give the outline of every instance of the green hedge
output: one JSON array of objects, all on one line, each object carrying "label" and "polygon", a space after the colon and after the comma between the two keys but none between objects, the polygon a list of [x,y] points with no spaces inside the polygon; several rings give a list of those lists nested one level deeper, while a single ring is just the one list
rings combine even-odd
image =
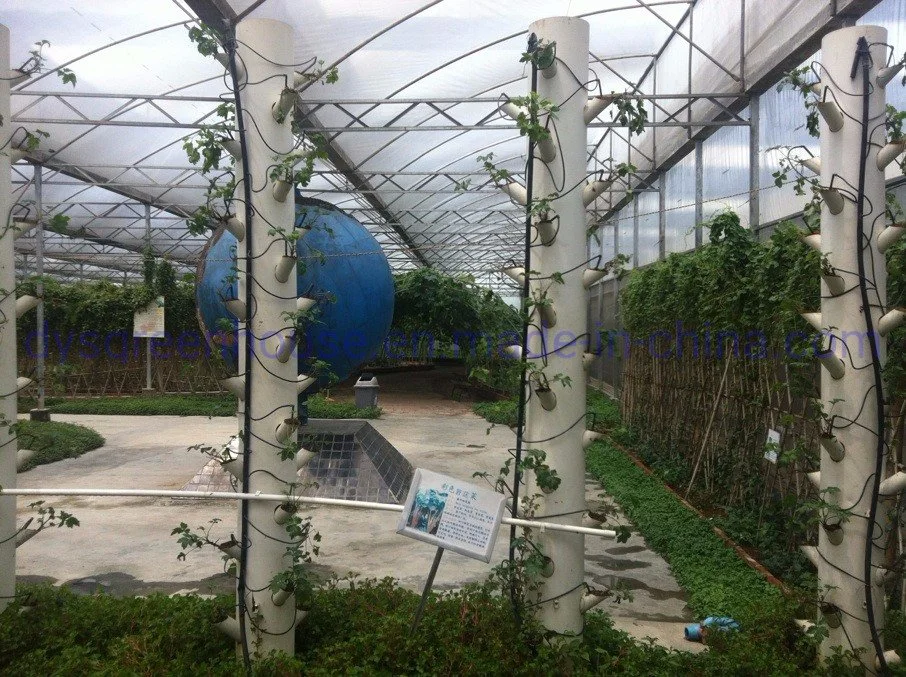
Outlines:
[{"label": "green hedge", "polygon": [[52,421],[48,422],[22,420],[17,422],[18,447],[36,452],[19,472],[23,472],[39,465],[50,463],[64,459],[77,457],[87,452],[101,447],[106,442],[102,436],[90,428],[80,425]]},{"label": "green hedge", "polygon": [[[587,410],[594,418],[594,428],[599,431],[609,430],[620,424],[619,403],[600,392],[589,387],[587,393]],[[514,398],[493,402],[478,402],[473,405],[473,412],[492,423],[513,427],[517,424],[518,401]]]},{"label": "green hedge", "polygon": [[[767,635],[747,632],[715,638],[709,651],[699,654],[680,653],[638,640],[614,629],[607,615],[588,613],[583,641],[551,644],[544,640],[543,632],[532,623],[515,626],[507,599],[476,588],[431,597],[417,632],[409,631],[419,596],[388,581],[354,581],[349,588],[332,587],[317,591],[306,619],[296,627],[297,656],[275,656],[255,664],[254,675],[482,675],[593,675],[612,674],[642,676],[709,675],[821,675],[811,667],[808,647],[766,644]],[[31,587],[20,591],[20,599],[0,616],[0,673],[27,676],[82,674],[117,675],[239,675],[242,671],[233,644],[214,625],[232,612],[233,597],[207,598],[153,595],[144,598],[76,595],[65,588]],[[20,603],[32,608],[19,614]],[[828,674],[855,674],[836,669]]]},{"label": "green hedge", "polygon": [[[685,332],[709,332],[713,338],[721,331],[735,332],[739,337],[740,350],[745,350],[749,332],[758,332],[764,336],[770,349],[777,349],[791,367],[815,363],[812,359],[785,355],[788,339],[796,343],[815,332],[800,315],[802,310],[819,310],[821,258],[819,254],[801,241],[802,230],[791,222],[779,224],[767,241],[759,241],[751,230],[742,227],[737,214],[727,211],[716,215],[704,225],[710,231],[710,244],[694,251],[671,254],[663,261],[632,271],[620,296],[621,319],[626,330],[638,338],[648,338],[661,331],[675,336],[678,321]],[[906,240],[900,240],[886,251],[888,274],[888,308],[906,305]],[[902,397],[906,390],[906,328],[898,328],[888,337],[890,348],[885,373],[894,395]],[[756,356],[760,349],[753,336],[749,345]],[[809,379],[811,371],[795,372]]]}]

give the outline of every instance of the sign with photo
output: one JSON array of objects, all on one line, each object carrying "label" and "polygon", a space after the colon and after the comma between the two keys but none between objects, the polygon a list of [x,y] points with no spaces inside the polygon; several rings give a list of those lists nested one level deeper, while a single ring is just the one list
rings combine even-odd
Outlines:
[{"label": "sign with photo", "polygon": [[471,558],[489,562],[495,544],[505,505],[505,495],[445,475],[421,469],[416,469],[398,526],[397,533],[433,544],[438,547],[456,552]]},{"label": "sign with photo", "polygon": [[764,458],[770,462],[775,464],[777,463],[780,449],[781,436],[780,432],[772,429],[768,429],[765,448]]},{"label": "sign with photo", "polygon": [[134,314],[134,328],[133,337],[158,338],[165,338],[165,301],[163,296],[159,296],[146,307],[138,310]]}]

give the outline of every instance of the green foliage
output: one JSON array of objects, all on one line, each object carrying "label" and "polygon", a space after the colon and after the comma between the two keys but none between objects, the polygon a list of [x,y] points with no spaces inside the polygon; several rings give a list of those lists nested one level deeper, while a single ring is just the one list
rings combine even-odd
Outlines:
[{"label": "green foliage", "polygon": [[[224,596],[215,600],[205,600],[195,597],[172,597],[153,595],[146,598],[118,598],[105,595],[81,596],[62,588],[48,586],[25,589],[7,611],[0,616],[0,673],[21,675],[104,674],[199,674],[198,666],[205,666],[204,674],[236,675],[237,663],[231,641],[213,626],[225,617],[233,602]],[[31,610],[19,614],[20,606],[31,606]]]},{"label": "green foliage", "polygon": [[512,177],[510,172],[503,168],[498,168],[493,161],[494,156],[494,152],[490,152],[485,155],[476,158],[479,163],[481,163],[483,168],[488,174],[495,185],[500,185],[509,182]]},{"label": "green foliage", "polygon": [[469,275],[449,276],[431,267],[423,267],[395,276],[395,301],[393,327],[409,334],[416,332],[429,332],[439,341],[451,342],[467,333],[477,336],[484,335],[495,338],[506,332],[518,332],[520,328],[518,312],[506,304],[492,291],[477,285]]},{"label": "green foliage", "polygon": [[533,34],[530,39],[527,51],[522,53],[519,63],[531,63],[540,70],[546,69],[552,65],[556,58],[556,41],[537,40]]},{"label": "green foliage", "polygon": [[630,134],[630,138],[634,134],[638,135],[642,133],[648,120],[648,114],[643,100],[639,98],[634,98],[627,96],[618,96],[612,103],[616,112],[611,114],[615,121],[626,126]]},{"label": "green foliage", "polygon": [[649,546],[667,559],[678,582],[688,593],[688,603],[696,616],[727,615],[737,619],[746,627],[763,612],[764,604],[782,605],[782,594],[743,561],[715,535],[710,525],[685,506],[656,478],[648,475],[624,454],[608,443],[599,442],[592,445],[587,452],[588,471],[599,479],[640,531]]},{"label": "green foliage", "polygon": [[[230,394],[176,395],[163,394],[150,396],[122,397],[81,398],[76,399],[48,398],[45,405],[54,413],[104,415],[150,416],[155,415],[192,416],[236,416],[236,397]],[[357,408],[350,402],[328,401],[320,394],[308,398],[309,416],[313,418],[346,419],[350,418],[375,419],[381,417],[380,407]],[[34,407],[34,401],[20,398],[20,412],[26,412]]]},{"label": "green foliage", "polygon": [[360,419],[375,419],[380,418],[382,411],[379,407],[358,408],[351,402],[330,401],[319,395],[308,398],[309,418],[347,419],[351,418]]},{"label": "green foliage", "polygon": [[508,98],[510,103],[520,109],[515,120],[521,136],[527,136],[531,143],[537,143],[551,138],[551,133],[547,126],[549,120],[556,118],[560,108],[553,101],[541,97],[537,91],[531,91],[528,95]]},{"label": "green foliage", "polygon": [[770,344],[782,346],[787,336],[795,331],[812,332],[799,314],[802,310],[818,308],[819,301],[820,256],[800,240],[801,231],[792,223],[780,224],[767,242],[757,242],[751,231],[742,227],[735,213],[727,211],[718,214],[705,224],[711,231],[711,243],[693,252],[669,255],[666,260],[632,272],[621,298],[622,319],[627,330],[644,336],[659,330],[673,330],[677,321],[681,321],[685,330],[700,330],[708,325],[712,331],[735,330],[743,335],[750,330],[763,331]]},{"label": "green foliage", "polygon": [[[671,677],[682,674],[699,676],[750,675],[857,675],[839,659],[825,671],[814,669],[812,645],[764,612],[752,626],[738,633],[718,633],[709,637],[709,651],[699,654],[679,652],[634,639],[614,628],[609,616],[589,612],[582,640],[549,644],[542,629],[529,616],[519,627],[513,619],[508,599],[487,586],[471,586],[462,590],[431,595],[417,633],[409,631],[419,596],[390,581],[346,579],[314,592],[307,617],[296,628],[297,656],[277,654],[255,660],[254,675],[447,675],[619,675]],[[234,610],[232,595],[206,599],[193,596],[114,597],[106,595],[77,595],[64,588],[43,586],[20,589],[19,598],[0,617],[0,672],[26,676],[56,674],[144,675],[169,674],[238,675],[243,671],[232,642],[214,626]]]},{"label": "green foliage", "polygon": [[[587,410],[589,417],[589,424],[595,431],[608,431],[620,424],[619,403],[600,392],[590,388],[587,392]],[[513,398],[494,402],[478,402],[473,405],[473,412],[491,423],[513,427],[517,424],[518,401]]]},{"label": "green foliage", "polygon": [[104,438],[94,430],[85,426],[54,421],[46,422],[22,420],[15,424],[18,435],[20,448],[36,452],[20,472],[40,465],[78,456],[102,446],[105,442]]},{"label": "green foliage", "polygon": [[188,26],[188,36],[190,41],[195,44],[199,53],[204,56],[213,56],[217,54],[221,39],[218,33],[206,25],[200,24],[199,26]]},{"label": "green foliage", "polygon": [[805,65],[789,72],[782,78],[776,87],[778,92],[788,89],[798,91],[803,98],[807,112],[806,123],[806,128],[810,136],[817,138],[819,134],[819,116],[816,106],[819,100],[818,95],[814,87],[818,82],[817,77],[809,77],[814,75],[811,65]]},{"label": "green foliage", "polygon": [[495,402],[478,402],[472,405],[474,413],[491,423],[513,427],[517,424],[518,402],[514,399],[508,399]]},{"label": "green foliage", "polygon": [[[196,315],[193,284],[177,280],[171,264],[161,260],[154,267],[154,283],[150,286],[143,284],[117,285],[108,280],[88,281],[66,284],[50,279],[44,279],[45,318],[49,331],[66,340],[82,332],[95,332],[100,338],[125,330],[131,338],[134,312],[145,306],[159,294],[166,297],[166,329],[168,334],[177,336],[185,332],[198,332],[198,323]],[[36,313],[27,313],[17,321],[17,331],[20,336],[26,336],[35,330]],[[34,283],[20,285],[19,293],[34,293]],[[78,348],[78,338],[69,347],[73,354]],[[52,340],[48,348],[52,353],[56,346]]]},{"label": "green foliage", "polygon": [[[28,75],[44,73],[49,70],[46,66],[46,58],[42,51],[51,44],[48,40],[44,39],[34,43],[33,49],[29,50],[29,58],[16,69]],[[54,70],[64,84],[71,84],[74,88],[78,80],[75,74],[71,69],[66,67],[61,67]]]}]

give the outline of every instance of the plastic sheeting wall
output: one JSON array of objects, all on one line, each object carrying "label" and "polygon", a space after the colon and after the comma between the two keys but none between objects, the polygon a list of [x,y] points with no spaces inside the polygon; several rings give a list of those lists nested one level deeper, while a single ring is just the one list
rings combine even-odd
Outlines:
[{"label": "plastic sheeting wall", "polygon": [[[702,213],[705,220],[717,212],[730,209],[738,213],[743,224],[748,226],[749,180],[749,127],[723,127],[703,142],[703,198]],[[708,241],[707,228],[703,234],[704,242]]]},{"label": "plastic sheeting wall", "polygon": [[[809,136],[805,128],[806,113],[800,93],[787,90],[778,92],[774,86],[759,97],[760,126],[758,140],[760,201],[758,223],[762,225],[799,214],[808,198],[796,196],[791,186],[775,187],[773,173],[778,170],[779,146],[801,146],[818,155],[818,140]],[[747,126],[723,127],[702,142],[702,220],[727,207],[737,212],[744,226],[749,226],[750,178],[750,131]],[[658,259],[658,193],[642,192],[610,219],[618,233],[616,250],[610,244],[611,227],[602,230],[602,261],[607,261],[616,253],[635,255],[626,268],[653,263]],[[692,250],[695,243],[696,164],[694,151],[687,154],[665,173],[665,254]],[[809,7],[785,7],[783,3],[746,0],[746,50],[752,50],[771,32],[795,33],[794,26],[803,26],[830,7],[827,3],[811,2]],[[724,43],[720,52],[720,36],[728,31],[728,23],[738,22],[739,4],[738,0],[701,0],[695,7],[691,26],[695,41],[714,55],[723,55],[722,65],[738,69],[738,54]],[[688,92],[689,45],[684,40],[673,39],[657,64],[657,93]],[[885,0],[859,20],[858,24],[875,24],[887,27],[895,61],[906,48],[906,0]],[[726,73],[692,49],[692,91],[717,91]],[[617,297],[619,281],[604,281],[613,297],[608,303],[612,316],[602,307],[600,317],[610,328],[620,328]],[[606,383],[618,385],[619,364],[604,360],[599,372]],[[659,129],[657,159],[664,159],[672,142],[684,140]],[[906,87],[890,87],[888,101],[900,109],[906,108]],[[663,101],[658,105],[673,112],[685,102]],[[752,63],[746,67],[756,73],[768,65]],[[643,90],[650,91],[653,80],[652,75],[645,79]],[[888,179],[900,173],[895,164],[889,171]],[[820,59],[820,52],[807,59],[806,64]],[[594,291],[595,299],[603,299],[604,291]],[[702,232],[703,242],[709,241],[706,227]],[[650,134],[639,142],[652,142]],[[693,108],[701,116],[704,109]],[[682,25],[687,34],[688,21]],[[654,114],[662,118],[663,110]],[[742,117],[750,117],[747,109]],[[695,105],[705,107],[706,101]]]},{"label": "plastic sheeting wall", "polygon": [[665,189],[666,225],[666,236],[665,249],[667,253],[687,251],[693,249],[695,244],[695,158],[694,153],[687,156],[666,173]]}]

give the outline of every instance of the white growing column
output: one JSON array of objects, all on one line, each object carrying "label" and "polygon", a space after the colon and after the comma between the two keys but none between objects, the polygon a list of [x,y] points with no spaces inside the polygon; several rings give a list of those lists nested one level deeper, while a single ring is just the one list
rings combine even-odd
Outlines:
[{"label": "white growing column", "polygon": [[[282,461],[279,452],[283,444],[277,438],[277,427],[290,416],[297,399],[297,365],[295,356],[282,362],[276,358],[287,314],[295,311],[296,282],[295,267],[280,281],[274,272],[284,259],[285,245],[278,235],[268,235],[270,228],[292,229],[294,221],[294,198],[292,192],[281,202],[273,196],[268,175],[275,162],[275,151],[292,151],[291,115],[282,123],[276,122],[271,112],[287,82],[292,83],[293,32],[289,24],[267,19],[246,19],[236,27],[236,59],[247,76],[240,82],[249,177],[237,172],[236,215],[245,221],[245,181],[251,181],[253,217],[245,229],[245,238],[251,238],[251,260],[245,261],[246,239],[238,241],[239,299],[245,300],[248,284],[254,299],[246,322],[240,324],[239,372],[249,378],[249,399],[243,402],[245,381],[238,381],[240,430],[244,426],[246,406],[250,409],[251,423],[242,461],[248,468],[250,492],[285,493],[296,479],[296,466],[293,460]],[[275,576],[290,565],[286,552],[287,532],[275,519],[275,505],[252,501],[248,506],[246,594],[248,645],[263,654],[273,650],[294,653],[295,600],[293,594],[272,594],[268,587]],[[245,357],[246,341],[252,341],[253,358],[247,365]],[[225,629],[238,638],[238,626],[229,622]]]},{"label": "white growing column", "polygon": [[[0,396],[0,416],[4,420],[0,424],[0,486],[5,488],[16,487],[16,439],[9,426],[16,419],[17,403],[15,299],[14,246],[15,232],[12,228],[11,215],[10,157],[7,143],[13,129],[10,120],[10,36],[8,27],[0,24],[0,107],[0,145],[6,145],[6,150],[0,152],[0,241],[0,319],[6,320],[0,323]],[[15,539],[10,537],[15,533],[16,500],[14,496],[0,496],[0,611],[4,610],[15,592]]]},{"label": "white growing column", "polygon": [[[536,369],[543,369],[555,399],[552,408],[549,396],[538,397],[536,380],[531,382],[526,414],[525,449],[542,449],[547,463],[562,481],[557,489],[541,498],[536,514],[539,519],[580,526],[585,508],[584,414],[586,410],[586,378],[583,365],[583,341],[569,342],[587,331],[587,312],[583,279],[586,256],[586,212],[582,194],[586,176],[587,131],[583,115],[587,97],[583,84],[588,74],[589,23],[569,16],[538,20],[529,27],[542,42],[556,42],[557,63],[538,74],[538,95],[560,106],[560,111],[550,126],[556,156],[545,163],[536,151],[532,185],[533,200],[561,193],[551,204],[552,214],[560,219],[555,238],[544,238],[545,245],[532,248],[531,290],[536,299],[544,292],[551,305],[535,309],[529,331],[529,356]],[[565,635],[579,635],[584,627],[581,607],[584,590],[584,535],[536,531],[533,536],[544,554],[553,561],[549,577],[541,578],[539,618],[547,629]],[[528,494],[542,493],[529,476]],[[569,386],[552,380],[558,373],[569,379]],[[557,336],[567,347],[552,353]],[[563,284],[555,283],[550,276],[563,272]],[[544,342],[537,331],[543,325],[540,315],[545,315]],[[546,364],[538,357],[547,351]]]},{"label": "white growing column", "polygon": [[[831,417],[822,440],[820,475],[815,477],[826,501],[852,510],[844,520],[825,510],[817,549],[805,549],[817,568],[824,593],[823,613],[830,630],[821,651],[830,656],[832,646],[865,650],[861,658],[873,673],[875,658],[866,600],[865,577],[870,579],[873,616],[879,634],[884,621],[884,589],[875,574],[884,561],[885,534],[887,530],[886,507],[879,506],[875,525],[868,524],[876,471],[878,432],[875,380],[870,340],[877,343],[881,367],[885,360],[886,340],[877,335],[866,336],[866,312],[870,312],[876,332],[886,299],[886,273],[883,253],[878,250],[877,237],[885,225],[885,188],[883,172],[878,165],[878,150],[885,145],[885,90],[876,79],[887,58],[887,29],[875,26],[855,26],[833,32],[823,39],[819,111],[822,115],[820,134],[820,183],[824,199],[821,211],[820,251],[833,270],[823,270],[820,325],[813,315],[814,324],[823,328],[830,352],[818,356],[822,365],[821,390],[824,412]],[[868,148],[862,145],[863,75],[861,64],[853,71],[858,40],[864,37],[871,46],[870,93],[868,97]],[[857,231],[857,198],[862,154],[866,155],[864,183],[865,205],[863,221],[865,240],[860,244]],[[863,258],[871,308],[863,308],[858,258]],[[865,571],[865,547],[870,532],[873,536],[872,571]]]}]

